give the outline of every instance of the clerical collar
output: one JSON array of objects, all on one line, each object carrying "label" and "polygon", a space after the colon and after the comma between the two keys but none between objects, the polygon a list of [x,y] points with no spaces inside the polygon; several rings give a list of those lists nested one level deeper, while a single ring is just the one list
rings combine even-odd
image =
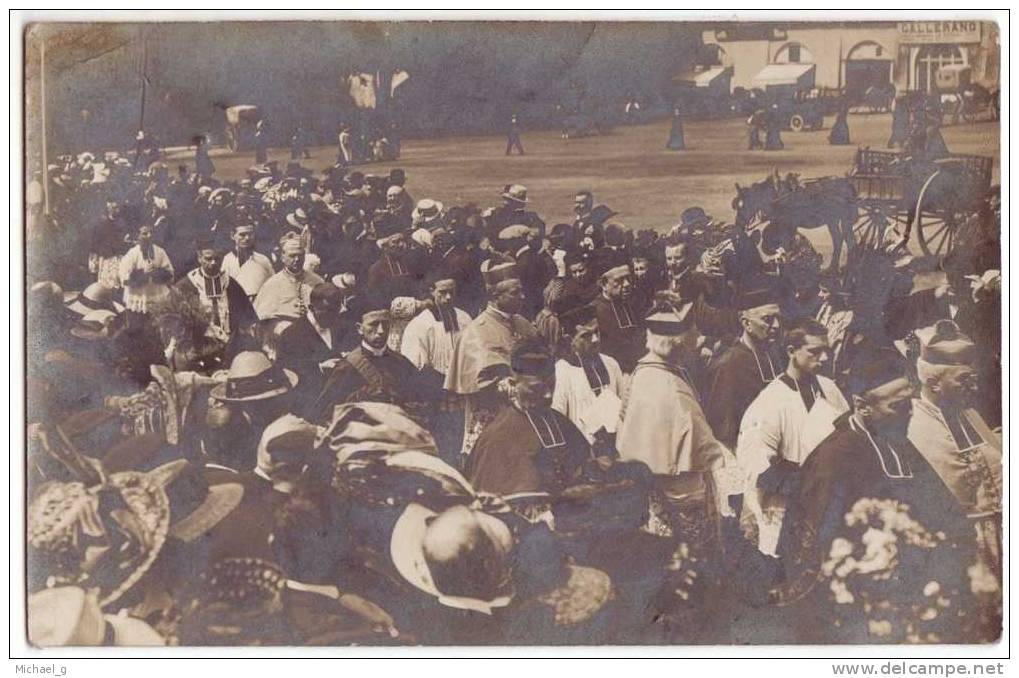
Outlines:
[{"label": "clerical collar", "polygon": [[628,329],[635,327],[630,310],[628,306],[624,300],[613,300],[606,296],[603,291],[603,298],[609,302],[614,314],[615,321],[619,329]]},{"label": "clerical collar", "polygon": [[565,446],[565,438],[558,422],[550,410],[544,409],[521,410],[528,420],[544,449],[556,448]]},{"label": "clerical collar", "polygon": [[252,256],[254,250],[250,249],[246,250],[236,249],[234,254],[238,262],[239,266],[243,266]]},{"label": "clerical collar", "polygon": [[985,445],[986,441],[982,436],[968,420],[963,410],[949,407],[942,407],[934,403],[921,393],[921,399],[939,412],[954,441],[959,452],[965,452],[973,450]]},{"label": "clerical collar", "polygon": [[459,323],[457,317],[455,308],[451,307],[447,309],[437,305],[430,309],[434,319],[438,322],[441,321],[446,332],[452,334],[459,331]]},{"label": "clerical collar", "polygon": [[801,398],[807,411],[809,412],[818,398],[823,398],[823,393],[821,390],[819,382],[815,376],[809,376],[804,380],[800,381],[794,380],[788,373],[784,373],[778,377],[787,387],[798,392]]},{"label": "clerical collar", "polygon": [[750,350],[755,359],[759,375],[761,379],[765,384],[769,383],[775,379],[777,375],[774,364],[768,351],[764,352],[765,361],[762,361],[760,356],[745,333],[741,338],[742,343]]},{"label": "clerical collar", "polygon": [[370,346],[362,340],[361,346],[364,351],[376,357],[381,357],[387,354],[388,350],[388,347],[384,347],[381,349],[376,349]]},{"label": "clerical collar", "polygon": [[850,427],[856,432],[864,435],[867,439],[878,458],[884,473],[888,478],[897,479],[905,479],[914,477],[907,461],[893,448],[889,442],[880,436],[876,438],[859,418],[857,414],[849,416]]},{"label": "clerical collar", "polygon": [[608,373],[601,356],[597,354],[593,357],[585,360],[578,354],[574,353],[567,357],[567,361],[571,364],[582,369],[590,387],[595,394],[600,394],[601,390],[608,386],[610,381]]}]

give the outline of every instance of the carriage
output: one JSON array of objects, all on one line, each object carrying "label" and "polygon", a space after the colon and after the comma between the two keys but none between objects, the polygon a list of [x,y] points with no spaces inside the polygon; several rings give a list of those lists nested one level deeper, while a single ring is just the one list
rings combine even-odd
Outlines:
[{"label": "carriage", "polygon": [[898,153],[860,148],[857,152],[854,165],[848,176],[802,180],[795,173],[782,177],[776,173],[748,187],[737,186],[737,195],[733,202],[737,226],[748,231],[765,226],[788,250],[800,229],[828,228],[832,241],[831,269],[839,268],[843,247],[873,249],[889,246],[892,233],[898,244],[906,244],[915,227],[918,247],[924,255],[942,259],[962,243],[976,243],[982,229],[995,222],[991,186],[993,158],[973,155],[951,155],[937,159],[912,157]]},{"label": "carriage", "polygon": [[948,116],[949,124],[958,124],[960,118],[967,123],[982,119],[999,120],[999,92],[991,91],[972,80],[972,70],[970,66],[954,65],[945,65],[936,72],[936,85],[940,95],[940,102],[943,116]]},{"label": "carriage", "polygon": [[887,228],[892,227],[906,240],[915,225],[918,246],[925,255],[943,257],[972,236],[970,229],[977,227],[978,216],[990,197],[993,157],[954,154],[935,160],[912,158],[899,153],[862,148],[857,151],[854,166],[848,177],[856,193],[860,216],[854,227],[855,243],[872,247],[884,244]]}]

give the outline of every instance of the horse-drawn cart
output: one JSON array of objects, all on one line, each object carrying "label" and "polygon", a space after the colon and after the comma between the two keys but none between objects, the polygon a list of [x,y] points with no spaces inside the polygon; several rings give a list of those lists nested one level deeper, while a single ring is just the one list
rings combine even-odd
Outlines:
[{"label": "horse-drawn cart", "polygon": [[886,230],[891,227],[907,240],[915,224],[918,245],[925,255],[946,256],[958,243],[966,241],[968,231],[989,195],[992,173],[993,157],[954,154],[942,159],[930,160],[908,157],[896,152],[878,151],[865,148],[857,151],[854,167],[849,176],[857,195],[861,214],[854,228],[856,244],[873,247],[884,243]]}]

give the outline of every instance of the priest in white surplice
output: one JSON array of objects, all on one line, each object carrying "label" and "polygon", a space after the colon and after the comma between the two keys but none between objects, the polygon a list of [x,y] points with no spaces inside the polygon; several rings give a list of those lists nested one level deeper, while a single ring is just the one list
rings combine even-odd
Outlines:
[{"label": "priest in white surplice", "polygon": [[744,516],[756,520],[758,535],[758,548],[764,554],[776,556],[777,542],[785,512],[787,496],[793,490],[798,469],[814,449],[833,429],[832,424],[836,418],[849,410],[848,403],[832,380],[819,374],[830,358],[826,327],[811,319],[803,319],[787,328],[783,342],[788,356],[788,368],[766,386],[748,408],[742,419],[736,453],[746,479],[743,508]]}]

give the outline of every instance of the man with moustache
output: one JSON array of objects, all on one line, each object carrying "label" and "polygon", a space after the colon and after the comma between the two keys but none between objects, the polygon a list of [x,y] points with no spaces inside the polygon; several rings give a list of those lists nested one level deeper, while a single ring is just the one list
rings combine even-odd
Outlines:
[{"label": "man with moustache", "polygon": [[655,312],[645,320],[647,353],[637,362],[623,406],[616,442],[621,461],[642,461],[667,486],[681,493],[693,485],[703,486],[709,481],[708,474],[713,474],[724,465],[725,448],[714,436],[701,407],[698,393],[690,375],[690,365],[694,358],[700,334],[692,316],[692,303],[675,310]]},{"label": "man with moustache", "polygon": [[387,344],[391,326],[391,319],[388,300],[376,299],[365,303],[356,329],[361,339],[359,346],[338,360],[326,379],[315,408],[317,415],[327,419],[331,414],[334,406],[350,402],[367,401],[396,404],[414,414],[422,412],[422,405],[428,394],[424,394],[418,371],[408,359],[398,352],[390,350]]}]

